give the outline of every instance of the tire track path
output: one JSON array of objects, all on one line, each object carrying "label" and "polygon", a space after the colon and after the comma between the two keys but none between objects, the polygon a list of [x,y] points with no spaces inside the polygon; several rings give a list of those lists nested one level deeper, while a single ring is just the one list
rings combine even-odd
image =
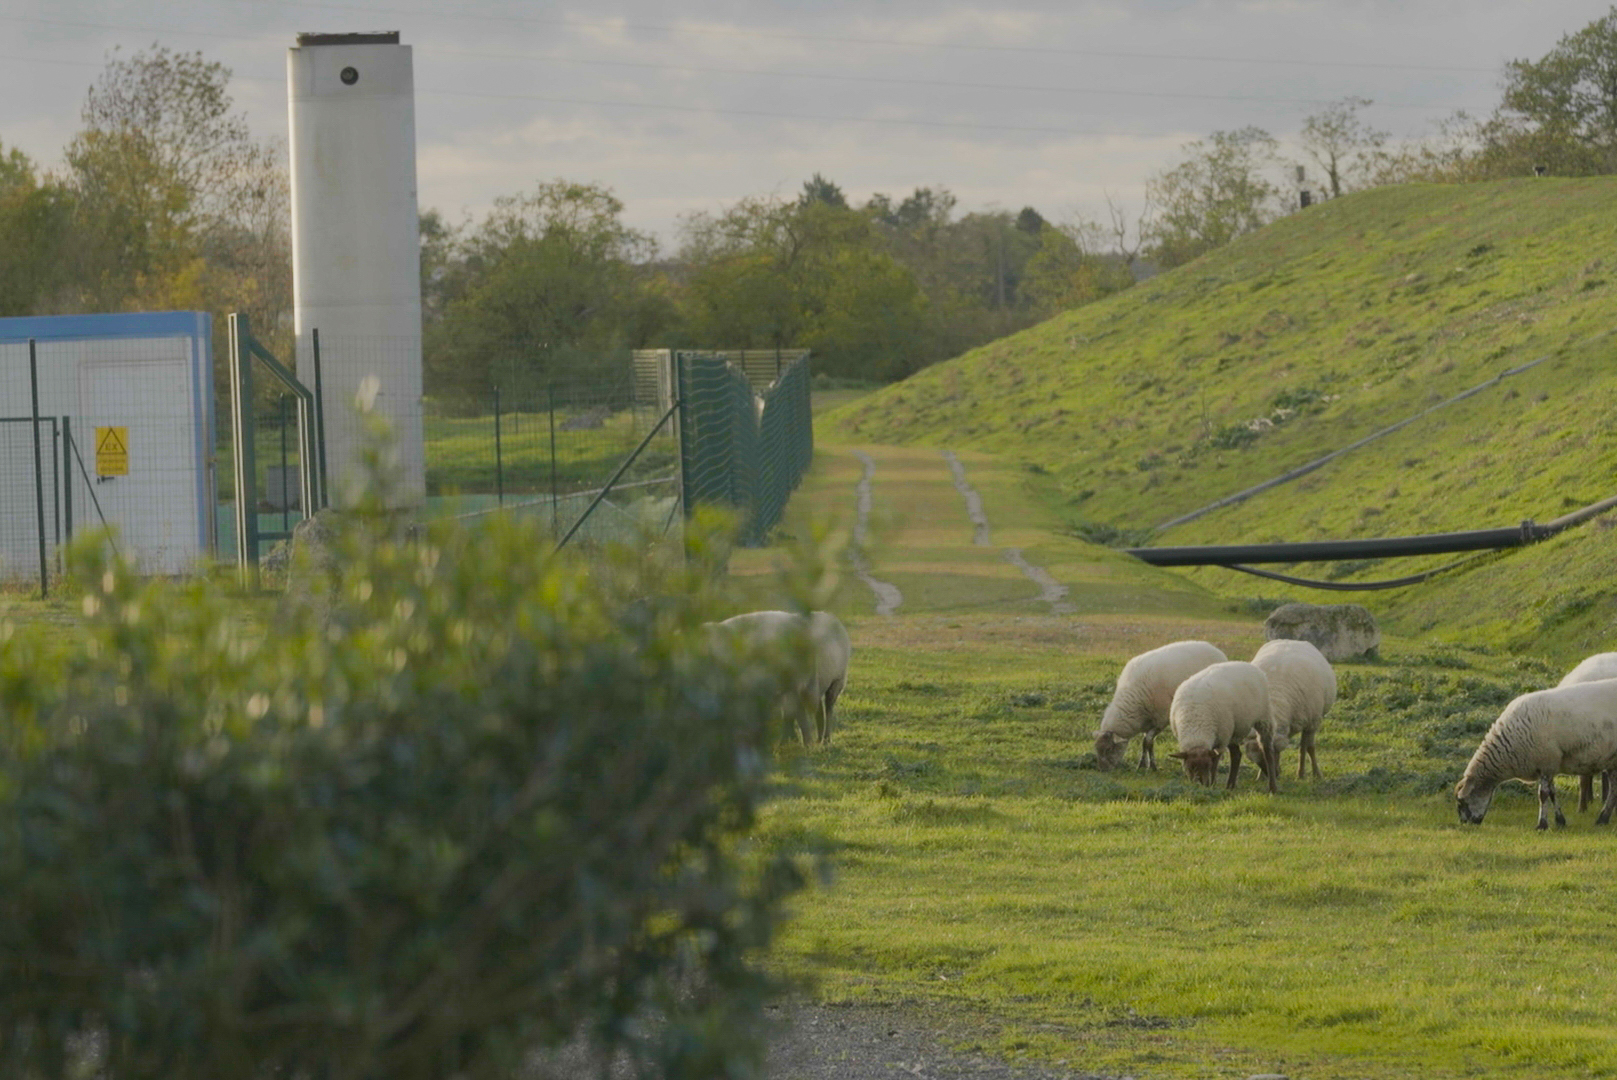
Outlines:
[{"label": "tire track path", "polygon": [[[1070,591],[1044,569],[1026,559],[1020,547],[1002,548],[1004,557],[1040,588],[1042,600],[1049,605],[1053,614],[1072,614],[1077,608],[1065,599]],[[980,546],[992,546],[990,526],[980,495],[968,482],[963,465],[953,451],[945,450],[941,452],[952,473],[955,487],[965,501],[967,512],[974,525],[973,543]]]},{"label": "tire track path", "polygon": [[871,590],[875,598],[877,615],[892,616],[903,602],[902,594],[896,586],[875,578],[870,572],[870,564],[865,552],[868,521],[872,506],[872,481],[875,471],[875,461],[864,451],[854,451],[855,455],[862,463],[863,473],[856,487],[857,507],[850,558],[856,574]]}]

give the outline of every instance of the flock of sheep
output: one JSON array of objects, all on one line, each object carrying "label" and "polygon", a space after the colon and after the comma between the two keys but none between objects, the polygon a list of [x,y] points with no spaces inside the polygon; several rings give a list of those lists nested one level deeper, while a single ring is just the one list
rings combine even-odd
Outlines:
[{"label": "flock of sheep", "polygon": [[[1139,768],[1156,767],[1153,745],[1156,735],[1171,728],[1180,748],[1175,754],[1191,778],[1211,786],[1224,751],[1230,754],[1228,788],[1235,787],[1244,749],[1255,758],[1273,793],[1279,754],[1295,735],[1299,748],[1298,777],[1303,778],[1311,761],[1315,779],[1320,776],[1315,748],[1316,732],[1338,693],[1334,670],[1318,649],[1306,641],[1269,640],[1249,662],[1228,660],[1223,652],[1205,641],[1177,641],[1134,657],[1124,667],[1094,740],[1101,769],[1121,765],[1126,745],[1137,735],[1143,739]],[[1591,801],[1593,776],[1602,775],[1604,802],[1595,823],[1607,824],[1617,803],[1617,787],[1611,775],[1617,768],[1617,651],[1592,655],[1567,674],[1555,688],[1523,694],[1510,702],[1487,732],[1456,787],[1460,822],[1480,825],[1498,785],[1509,778],[1538,783],[1539,805],[1538,829],[1546,829],[1551,808],[1558,827],[1566,824],[1555,795],[1555,778],[1562,773],[1581,777],[1579,810]]]},{"label": "flock of sheep", "polygon": [[[1278,639],[1266,642],[1249,661],[1231,661],[1219,648],[1205,641],[1177,641],[1141,654],[1125,663],[1094,740],[1097,762],[1103,770],[1122,765],[1127,744],[1137,736],[1141,738],[1140,768],[1156,768],[1154,741],[1160,732],[1171,729],[1179,747],[1173,754],[1193,780],[1211,786],[1224,753],[1230,754],[1227,788],[1235,788],[1244,752],[1254,758],[1270,792],[1276,792],[1280,753],[1295,739],[1298,747],[1298,778],[1320,777],[1315,740],[1323,720],[1337,698],[1337,679],[1328,659],[1309,641]],[[1538,829],[1546,829],[1551,808],[1558,827],[1566,824],[1555,793],[1555,778],[1562,773],[1581,777],[1579,810],[1589,806],[1595,774],[1603,778],[1602,806],[1595,823],[1608,824],[1617,799],[1617,651],[1591,655],[1567,674],[1555,688],[1523,694],[1510,702],[1487,731],[1456,787],[1460,822],[1480,825],[1499,784],[1508,778],[1538,783]],[[828,612],[761,611],[738,615],[707,627],[715,643],[748,650],[801,646],[803,669],[782,702],[783,713],[795,721],[804,745],[829,743],[851,656],[851,640],[842,622]]]},{"label": "flock of sheep", "polygon": [[1154,737],[1170,727],[1180,748],[1171,756],[1181,761],[1190,778],[1211,786],[1224,751],[1230,753],[1229,789],[1236,785],[1244,749],[1254,756],[1271,792],[1275,791],[1280,753],[1295,735],[1299,747],[1298,776],[1303,778],[1310,763],[1316,778],[1320,775],[1314,741],[1320,724],[1337,697],[1337,681],[1331,665],[1313,644],[1303,641],[1277,639],[1262,646],[1251,661],[1230,661],[1220,649],[1205,641],[1177,641],[1134,657],[1125,665],[1095,737],[1096,760],[1103,770],[1120,765],[1127,745],[1136,734],[1142,737],[1141,768],[1155,768]]}]

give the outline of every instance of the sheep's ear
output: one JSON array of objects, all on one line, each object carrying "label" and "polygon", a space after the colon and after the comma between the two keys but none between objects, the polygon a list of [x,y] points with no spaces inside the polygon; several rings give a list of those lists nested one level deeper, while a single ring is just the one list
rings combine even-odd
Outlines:
[{"label": "sheep's ear", "polygon": [[1184,753],[1175,751],[1168,754],[1169,757],[1174,759],[1183,760],[1186,756]]}]

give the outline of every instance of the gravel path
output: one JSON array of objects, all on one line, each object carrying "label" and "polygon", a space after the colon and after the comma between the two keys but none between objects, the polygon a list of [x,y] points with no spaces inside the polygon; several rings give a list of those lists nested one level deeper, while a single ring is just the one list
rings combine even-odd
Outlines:
[{"label": "gravel path", "polygon": [[1026,1080],[1119,1080],[1112,1075],[1089,1072],[1062,1062],[1049,1065],[1017,1064],[971,1049],[959,1049],[993,1036],[995,1028],[987,1022],[929,1016],[901,1008],[832,1006],[800,1004],[777,1010],[785,1026],[770,1048],[768,1080]]},{"label": "gravel path", "polygon": [[903,602],[902,594],[896,586],[871,576],[869,563],[865,556],[868,519],[872,508],[872,480],[875,470],[875,464],[872,458],[861,450],[854,453],[863,463],[863,473],[856,487],[857,513],[854,526],[851,558],[856,574],[872,591],[876,600],[876,615],[892,616]]},{"label": "gravel path", "polygon": [[[1071,614],[1077,609],[1066,600],[1069,590],[1045,570],[1026,559],[1020,548],[1004,548],[1005,558],[1021,570],[1023,574],[1040,587],[1042,600],[1049,605],[1053,614]],[[979,494],[967,481],[964,467],[953,451],[941,451],[952,472],[954,485],[965,501],[968,515],[974,523],[974,544],[981,546],[992,546],[989,522]]]}]

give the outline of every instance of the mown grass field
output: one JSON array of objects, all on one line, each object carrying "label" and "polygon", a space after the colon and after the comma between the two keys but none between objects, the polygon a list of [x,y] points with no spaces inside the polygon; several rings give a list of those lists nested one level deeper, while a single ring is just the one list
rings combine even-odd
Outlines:
[{"label": "mown grass field", "polygon": [[[836,602],[856,647],[835,744],[812,752],[786,748],[786,780],[762,832],[773,839],[824,838],[834,850],[834,882],[799,901],[776,958],[826,1002],[876,1002],[990,1017],[999,1033],[989,1049],[1109,1073],[1156,1077],[1242,1076],[1271,1071],[1298,1077],[1586,1076],[1617,1071],[1617,989],[1602,977],[1604,944],[1617,911],[1605,882],[1617,868],[1617,835],[1574,811],[1564,832],[1535,832],[1536,801],[1522,785],[1507,785],[1480,829],[1458,825],[1451,788],[1486,727],[1512,695],[1554,683],[1570,663],[1554,655],[1460,648],[1419,633],[1387,635],[1378,661],[1337,666],[1342,693],[1319,738],[1323,781],[1296,780],[1294,752],[1284,757],[1280,795],[1261,793],[1249,763],[1237,793],[1199,789],[1177,773],[1096,772],[1091,739],[1123,661],[1174,638],[1203,637],[1244,659],[1262,642],[1263,601],[1224,595],[1058,533],[1060,517],[1027,488],[1021,468],[968,452],[961,457],[992,525],[991,546],[973,544],[973,528],[937,447],[820,446],[814,471],[794,502],[788,532],[831,517],[851,525],[861,449],[873,458],[871,574],[901,587],[906,600],[893,617],[873,616],[871,591],[845,575]],[[1004,547],[1017,546],[1071,589],[1072,614],[1052,615],[1037,586],[1004,560]],[[731,568],[764,599],[771,551],[738,553]]]}]

